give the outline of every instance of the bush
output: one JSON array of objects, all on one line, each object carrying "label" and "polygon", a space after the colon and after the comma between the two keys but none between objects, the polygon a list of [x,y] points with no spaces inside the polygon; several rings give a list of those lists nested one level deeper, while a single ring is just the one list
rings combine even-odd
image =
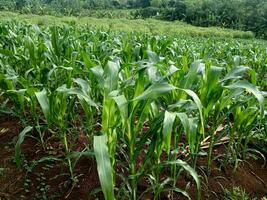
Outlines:
[{"label": "bush", "polygon": [[132,14],[134,18],[148,18],[153,17],[159,15],[160,11],[160,9],[158,8],[152,7],[148,7],[146,8],[138,9],[132,12],[131,14]]}]

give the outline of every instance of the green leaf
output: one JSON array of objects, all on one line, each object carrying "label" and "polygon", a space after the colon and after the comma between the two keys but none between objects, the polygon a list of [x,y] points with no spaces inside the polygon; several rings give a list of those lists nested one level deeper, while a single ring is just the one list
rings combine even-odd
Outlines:
[{"label": "green leaf", "polygon": [[117,89],[118,83],[119,64],[116,62],[109,61],[106,67],[105,72],[105,77],[104,86],[108,93],[112,91]]},{"label": "green leaf", "polygon": [[35,94],[40,105],[47,121],[49,122],[50,106],[49,100],[47,96],[47,92],[46,89],[41,90],[43,91],[37,92]]},{"label": "green leaf", "polygon": [[231,79],[238,79],[242,78],[242,77],[249,68],[249,67],[242,66],[238,66],[234,68],[224,77],[225,78],[220,81],[223,82],[224,82]]},{"label": "green leaf", "polygon": [[[84,100],[89,106],[98,107],[96,103],[91,99],[89,95],[86,94],[86,91],[79,88],[71,87],[73,88],[67,88],[66,85],[63,85],[56,89],[58,90],[55,91],[62,93],[64,93],[70,95],[77,95],[78,99],[80,100]],[[84,85],[81,87],[85,87],[82,89],[89,89]],[[81,84],[80,82],[79,84]]]},{"label": "green leaf", "polygon": [[128,104],[127,100],[124,95],[119,95],[121,96],[112,97],[116,103],[120,111],[120,112],[122,119],[126,120],[128,117]]},{"label": "green leaf", "polygon": [[201,124],[201,132],[204,136],[204,119],[202,110],[203,108],[202,104],[199,98],[196,94],[196,93],[191,90],[185,89],[179,89],[182,90],[188,94],[190,96],[191,96],[196,105],[197,105],[199,112]]},{"label": "green leaf", "polygon": [[198,73],[202,71],[205,67],[205,66],[202,62],[201,64],[201,60],[196,60],[198,61],[193,62],[190,68],[188,73],[185,78],[186,79],[182,79],[181,88],[183,88],[187,89],[191,88],[191,87],[197,78]]},{"label": "green leaf", "polygon": [[188,198],[187,199],[191,200],[191,199],[188,193],[185,191],[178,188],[173,188],[169,189],[175,192],[180,193],[184,196]]},{"label": "green leaf", "polygon": [[240,65],[241,57],[239,56],[234,56],[234,66],[239,66]]},{"label": "green leaf", "polygon": [[261,116],[262,117],[263,117],[264,111],[264,98],[262,94],[257,88],[257,87],[253,85],[247,81],[239,81],[237,82],[236,82],[230,85],[226,86],[224,86],[225,88],[232,89],[243,89],[250,93],[251,93],[256,97],[258,101],[260,106]]},{"label": "green leaf", "polygon": [[61,161],[62,161],[62,159],[52,156],[45,156],[47,157],[43,157],[37,161],[39,162],[38,163],[50,161],[48,162]]},{"label": "green leaf", "polygon": [[156,63],[160,60],[158,55],[154,52],[149,50],[147,50],[147,53],[149,61],[153,63]]},{"label": "green leaf", "polygon": [[180,120],[181,121],[184,128],[186,134],[189,135],[190,133],[190,125],[188,117],[186,113],[176,113],[177,116]]},{"label": "green leaf", "polygon": [[172,112],[165,111],[165,114],[163,124],[163,143],[166,149],[168,155],[170,153],[171,139],[171,134],[173,126],[176,116],[176,114],[174,113],[170,113]]},{"label": "green leaf", "polygon": [[13,57],[14,55],[10,50],[4,49],[0,49],[0,54],[4,55],[5,56]]},{"label": "green leaf", "polygon": [[84,92],[89,93],[91,89],[88,83],[89,82],[85,80],[80,78],[76,78],[78,79],[73,79],[73,81],[79,85],[82,89]]},{"label": "green leaf", "polygon": [[205,87],[203,88],[207,90],[207,94],[208,93],[209,93],[208,91],[212,91],[212,90],[217,88],[218,86],[219,79],[223,69],[222,67],[211,66],[208,70],[207,68],[208,73],[207,71],[207,80],[206,84],[210,87]]},{"label": "green leaf", "polygon": [[93,64],[89,56],[86,52],[83,52],[82,55],[84,62],[87,68],[91,68]]},{"label": "green leaf", "polygon": [[34,128],[30,126],[26,126],[28,127],[25,127],[23,131],[19,134],[17,142],[15,146],[15,161],[17,166],[20,167],[21,167],[21,159],[20,154],[21,156],[21,151],[20,147],[22,143],[23,142],[25,137],[27,133],[31,131]]},{"label": "green leaf", "polygon": [[190,166],[189,164],[179,159],[177,160],[164,163],[166,165],[176,165],[180,166],[185,169],[185,171],[189,173],[193,178],[196,183],[197,191],[197,200],[200,200],[201,194],[201,187],[200,180],[195,170],[191,167]]},{"label": "green leaf", "polygon": [[107,136],[105,135],[101,135],[103,136],[94,136],[94,151],[97,163],[97,168],[102,190],[104,194],[105,200],[113,200],[115,199],[114,195],[113,184],[112,169],[108,151],[107,140]]},{"label": "green leaf", "polygon": [[190,151],[194,152],[195,151],[195,147],[197,140],[196,142],[197,137],[196,139],[197,122],[193,119],[195,118],[188,118],[187,114],[185,113],[176,113],[178,118],[179,118],[182,123],[183,126],[187,137],[190,149]]},{"label": "green leaf", "polygon": [[167,83],[168,82],[158,82],[153,84],[145,90],[142,94],[137,97],[133,99],[133,101],[140,100],[144,100],[149,98],[150,99],[156,98],[158,96],[162,94],[170,91],[176,89],[176,87]]},{"label": "green leaf", "polygon": [[104,78],[103,80],[104,71],[102,67],[98,65],[99,66],[96,66],[92,68],[89,69],[92,71],[92,72],[96,77],[99,82],[99,83],[103,84]]}]

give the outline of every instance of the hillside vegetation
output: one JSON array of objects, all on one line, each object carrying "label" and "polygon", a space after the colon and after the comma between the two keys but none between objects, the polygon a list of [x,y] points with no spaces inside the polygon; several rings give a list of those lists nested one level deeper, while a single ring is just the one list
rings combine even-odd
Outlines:
[{"label": "hillside vegetation", "polygon": [[5,21],[23,21],[31,24],[35,24],[43,26],[58,25],[84,25],[93,26],[97,28],[101,28],[105,30],[146,33],[154,35],[157,34],[161,34],[178,37],[192,36],[193,37],[214,37],[237,38],[242,38],[246,39],[250,38],[254,38],[254,34],[249,31],[246,32],[242,31],[229,29],[214,27],[210,27],[206,28],[193,26],[179,21],[174,22],[170,22],[153,19],[136,19],[132,20],[123,18],[117,18],[113,19],[107,18],[83,17],[60,17],[45,15],[24,14],[20,14],[9,12],[0,12],[0,20]]},{"label": "hillside vegetation", "polygon": [[[43,15],[43,14],[85,16],[112,17],[143,18],[148,18],[152,17],[168,21],[179,20],[198,26],[216,26],[254,32],[257,37],[262,38],[267,38],[267,0],[183,0],[60,0],[62,1],[54,0],[0,0],[0,10],[18,11],[25,13],[29,13]],[[101,10],[98,12],[99,9],[124,9],[118,12],[116,11],[105,11]]]}]

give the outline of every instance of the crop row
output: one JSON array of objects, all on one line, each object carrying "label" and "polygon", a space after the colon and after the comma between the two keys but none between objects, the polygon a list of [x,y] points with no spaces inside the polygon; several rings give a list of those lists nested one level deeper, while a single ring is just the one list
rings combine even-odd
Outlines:
[{"label": "crop row", "polygon": [[[25,137],[30,136],[38,140],[43,149],[47,150],[47,138],[52,136],[58,138],[64,147],[64,158],[47,155],[49,159],[60,160],[68,165],[70,178],[75,186],[78,180],[75,170],[77,159],[83,156],[92,156],[96,158],[98,174],[105,199],[139,199],[147,193],[152,194],[154,199],[160,199],[161,193],[165,191],[179,192],[188,197],[184,188],[179,188],[177,182],[182,171],[188,172],[194,181],[200,198],[200,180],[196,172],[198,157],[205,155],[208,159],[204,170],[210,175],[211,164],[214,159],[213,150],[217,144],[225,144],[225,151],[222,155],[222,166],[230,164],[236,167],[240,159],[245,159],[251,149],[247,145],[255,135],[266,134],[266,103],[267,77],[266,68],[267,59],[266,46],[257,41],[235,40],[227,39],[179,38],[132,33],[105,32],[88,27],[65,26],[61,27],[53,26],[45,28],[13,22],[0,24],[0,113],[19,117],[25,128],[19,135],[16,145],[15,160],[19,168],[22,166],[23,159],[20,147]],[[75,141],[82,132],[88,139],[88,144],[79,152],[75,151]],[[137,188],[142,178],[148,180],[147,190],[141,192]],[[168,176],[162,177],[162,172],[168,170]]]}]

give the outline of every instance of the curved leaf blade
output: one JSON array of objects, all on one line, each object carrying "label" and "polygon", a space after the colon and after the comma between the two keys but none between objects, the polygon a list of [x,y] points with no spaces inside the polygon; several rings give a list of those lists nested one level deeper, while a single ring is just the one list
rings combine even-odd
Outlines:
[{"label": "curved leaf blade", "polygon": [[26,126],[28,127],[25,127],[23,131],[19,134],[18,139],[15,146],[15,161],[17,166],[20,167],[21,167],[21,151],[20,147],[22,143],[23,142],[25,137],[27,133],[31,131],[34,128],[30,126]]},{"label": "curved leaf blade", "polygon": [[101,185],[101,187],[105,197],[105,200],[113,200],[115,199],[114,195],[113,182],[112,172],[112,168],[109,156],[107,142],[107,136],[105,135],[101,135],[103,136],[94,136],[94,151],[97,163],[97,165],[98,173]]}]

